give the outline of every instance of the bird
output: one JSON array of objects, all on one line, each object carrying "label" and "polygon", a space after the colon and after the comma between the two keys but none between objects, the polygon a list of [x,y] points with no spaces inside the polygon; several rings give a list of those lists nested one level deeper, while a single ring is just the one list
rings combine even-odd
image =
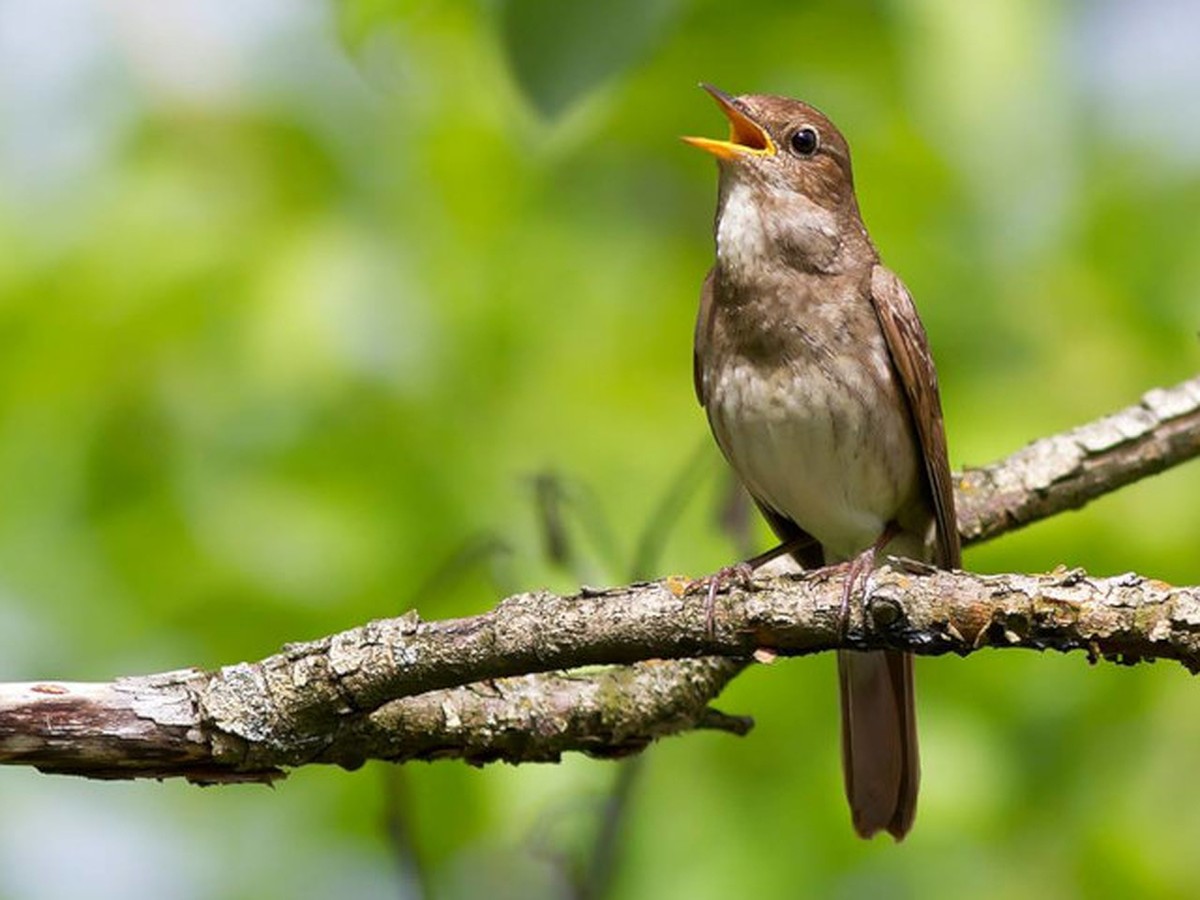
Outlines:
[{"label": "bird", "polygon": [[[855,579],[870,571],[880,551],[954,569],[962,563],[940,395],[928,339],[908,290],[898,276],[884,266],[862,220],[856,197],[847,140],[827,116],[803,101],[769,94],[732,95],[704,84],[731,124],[728,140],[685,136],[684,141],[717,157],[719,178],[715,231],[716,259],[703,284],[694,338],[694,386],[720,450],[782,544],[802,567],[842,566],[846,577],[843,617]],[[909,832],[915,816],[920,775],[911,654],[895,650],[863,651],[838,650],[843,772],[853,827],[864,839],[884,830],[899,842]]]}]

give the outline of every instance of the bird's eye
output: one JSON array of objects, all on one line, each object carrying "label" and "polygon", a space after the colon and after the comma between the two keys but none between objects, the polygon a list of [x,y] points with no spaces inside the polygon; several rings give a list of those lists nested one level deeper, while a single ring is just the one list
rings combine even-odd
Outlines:
[{"label": "bird's eye", "polygon": [[815,129],[805,126],[793,132],[790,138],[790,145],[793,152],[800,156],[812,156],[819,147],[819,136]]}]

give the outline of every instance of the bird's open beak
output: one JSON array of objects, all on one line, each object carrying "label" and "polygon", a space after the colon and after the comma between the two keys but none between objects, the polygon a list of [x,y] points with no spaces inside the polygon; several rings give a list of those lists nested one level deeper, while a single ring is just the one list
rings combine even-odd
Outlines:
[{"label": "bird's open beak", "polygon": [[730,160],[745,156],[773,156],[778,151],[768,132],[758,124],[737,106],[731,96],[709,84],[703,82],[700,86],[713,96],[731,123],[730,139],[724,140],[685,136],[681,139],[724,160]]}]

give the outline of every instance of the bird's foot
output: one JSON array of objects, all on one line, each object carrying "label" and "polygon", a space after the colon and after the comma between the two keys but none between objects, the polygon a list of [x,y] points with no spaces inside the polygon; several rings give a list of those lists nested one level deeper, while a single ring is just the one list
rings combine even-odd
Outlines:
[{"label": "bird's foot", "polygon": [[813,538],[802,532],[778,545],[745,561],[723,567],[715,573],[689,582],[682,592],[686,594],[694,594],[704,590],[706,597],[705,611],[706,619],[706,636],[712,639],[715,629],[715,599],[718,592],[736,583],[747,590],[754,588],[753,575],[756,570],[780,557],[804,550],[814,545]]},{"label": "bird's foot", "polygon": [[756,567],[750,562],[741,562],[721,568],[713,574],[691,581],[684,592],[690,594],[705,593],[705,637],[712,638],[715,632],[715,600],[718,592],[736,584],[746,589],[753,588],[753,574]]},{"label": "bird's foot", "polygon": [[865,606],[867,583],[867,579],[875,567],[876,559],[879,553],[900,531],[894,522],[889,524],[874,542],[859,554],[846,561],[825,567],[844,575],[839,612],[839,630],[844,639],[849,632],[851,599],[855,592],[856,585],[861,581],[862,585],[861,600]]},{"label": "bird's foot", "polygon": [[837,568],[845,570],[839,612],[839,632],[844,639],[848,634],[850,623],[850,605],[857,584],[862,581],[862,592],[859,596],[860,602],[865,602],[868,577],[873,569],[878,548],[874,544],[846,562],[836,564]]}]

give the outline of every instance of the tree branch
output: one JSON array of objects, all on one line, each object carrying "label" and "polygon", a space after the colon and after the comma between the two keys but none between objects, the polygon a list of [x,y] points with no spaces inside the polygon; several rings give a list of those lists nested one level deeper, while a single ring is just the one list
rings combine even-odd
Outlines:
[{"label": "tree branch", "polygon": [[[551,761],[569,749],[604,757],[633,753],[660,736],[698,727],[746,733],[749,720],[722,715],[706,705],[758,650],[800,655],[840,647],[898,647],[925,654],[968,653],[988,645],[1073,650],[1126,662],[1155,658],[1176,659],[1193,672],[1200,668],[1200,592],[1135,576],[1094,580],[1078,570],[1038,575],[976,576],[896,561],[871,575],[864,618],[841,633],[841,581],[836,571],[820,571],[731,589],[719,597],[715,633],[708,634],[702,603],[679,579],[560,597],[542,591],[517,595],[478,617],[424,623],[413,613],[294,646],[257,663],[229,666],[213,674],[191,669],[96,684],[54,683],[0,685],[0,763],[35,765],[44,771],[112,778],[182,776],[198,782],[271,781],[286,767],[319,762],[355,767],[368,758]],[[1100,494],[1200,453],[1200,378],[1148,394],[1140,405],[1066,434],[1037,442],[996,465],[966,472],[959,481],[962,531],[968,540],[981,540],[1085,502]],[[620,668],[564,675],[553,670],[599,664],[623,664]]]},{"label": "tree branch", "polygon": [[[388,702],[368,713],[355,713],[345,706],[331,711],[328,729],[303,735],[286,710],[272,706],[260,683],[244,677],[249,666],[228,667],[215,675],[191,669],[101,683],[44,682],[0,685],[0,763],[33,765],[47,773],[84,775],[92,778],[183,777],[198,783],[269,782],[284,775],[281,767],[317,762],[356,768],[369,758],[398,761],[458,758],[477,764],[499,759],[511,762],[549,762],[572,750],[607,759],[634,753],[659,737],[690,729],[715,729],[745,735],[752,725],[747,719],[725,715],[705,706],[745,665],[740,661],[709,657],[671,665],[646,662],[596,673],[530,675],[477,683]],[[210,701],[234,717],[220,721],[204,710]]]},{"label": "tree branch", "polygon": [[1200,455],[1200,376],[1170,388],[1157,388],[1146,393],[1138,404],[1062,434],[1038,440],[1014,454],[990,466],[966,469],[956,480],[956,504],[959,530],[965,544],[982,542],[1066,510],[1079,508],[1107,493]]}]

